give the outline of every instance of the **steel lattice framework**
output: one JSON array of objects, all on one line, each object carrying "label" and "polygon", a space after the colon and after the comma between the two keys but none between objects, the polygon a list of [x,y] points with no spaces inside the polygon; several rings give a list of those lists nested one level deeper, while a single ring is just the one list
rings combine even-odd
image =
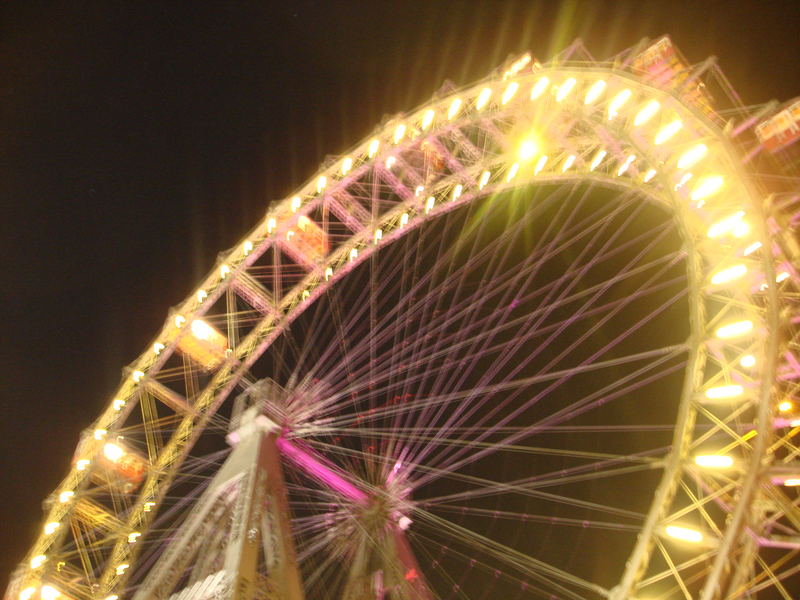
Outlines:
[{"label": "steel lattice framework", "polygon": [[[689,67],[669,45],[674,67],[667,78],[652,70],[654,47],[663,53],[668,37],[650,45],[644,43],[606,61],[595,61],[578,43],[543,65],[525,56],[470,87],[446,92],[417,110],[387,121],[370,137],[326,164],[293,194],[276,203],[170,315],[150,347],[130,365],[108,406],[80,441],[71,470],[48,501],[44,528],[6,591],[5,600],[62,598],[108,600],[126,597],[128,579],[159,512],[198,438],[217,424],[218,412],[237,387],[248,388],[254,364],[307,310],[380,251],[431,222],[477,201],[523,187],[586,184],[608,188],[664,208],[680,234],[687,275],[690,335],[679,351],[685,352],[684,383],[674,422],[671,448],[656,465],[661,477],[617,585],[608,588],[523,554],[512,559],[539,586],[568,598],[745,598],[767,593],[789,599],[786,580],[797,579],[800,548],[800,506],[792,485],[800,482],[796,440],[800,427],[788,402],[800,371],[794,352],[795,247],[781,201],[795,191],[769,189],[750,165],[759,146],[747,134],[767,108],[714,111],[704,80],[725,81],[712,61]],[[312,472],[324,459],[292,446],[290,431],[263,426],[264,443],[290,467]],[[193,597],[303,597],[269,591],[270,572],[263,574],[260,596],[231,584],[233,574],[217,570],[214,583]],[[324,484],[355,503],[366,502],[373,489],[332,470]],[[439,597],[421,581],[391,597]],[[397,555],[412,553],[404,538],[405,523],[393,543]],[[222,519],[226,510],[218,495],[207,506]],[[414,556],[396,557],[392,560],[408,574]],[[351,597],[377,598],[375,591],[351,592]],[[168,586],[155,597],[168,597],[179,589]],[[275,530],[286,538],[286,524]],[[713,441],[716,451],[703,454]]]}]

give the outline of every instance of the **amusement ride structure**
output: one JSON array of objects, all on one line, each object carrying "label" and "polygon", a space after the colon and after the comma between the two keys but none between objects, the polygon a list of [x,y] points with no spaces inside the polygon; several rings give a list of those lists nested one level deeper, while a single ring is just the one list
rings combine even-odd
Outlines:
[{"label": "amusement ride structure", "polygon": [[800,415],[794,404],[800,369],[796,338],[799,247],[794,237],[799,195],[791,152],[799,131],[800,105],[744,107],[712,58],[691,66],[665,36],[599,62],[578,42],[545,64],[525,54],[466,89],[444,88],[424,107],[387,120],[367,139],[323,164],[320,171],[268,212],[169,315],[149,347],[129,366],[103,412],[80,439],[69,472],[46,501],[43,527],[6,591],[5,600],[202,600],[216,598],[294,600],[690,599],[785,598],[800,588]]}]

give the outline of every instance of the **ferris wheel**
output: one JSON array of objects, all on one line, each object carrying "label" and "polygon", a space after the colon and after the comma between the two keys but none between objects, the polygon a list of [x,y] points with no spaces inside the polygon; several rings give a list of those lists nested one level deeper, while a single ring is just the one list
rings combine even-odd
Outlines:
[{"label": "ferris wheel", "polygon": [[523,55],[470,87],[444,90],[419,109],[386,121],[369,137],[333,160],[265,215],[172,312],[147,349],[131,364],[105,410],[80,439],[70,471],[47,501],[44,528],[10,583],[5,600],[80,600],[237,598],[378,600],[534,598],[641,600],[676,598],[790,598],[800,579],[800,471],[797,440],[800,420],[790,401],[800,365],[794,358],[792,308],[798,279],[786,190],[767,187],[753,164],[763,144],[751,133],[773,107],[714,109],[709,79],[728,85],[711,60],[691,67],[666,37],[597,62],[577,43],[545,64]]}]

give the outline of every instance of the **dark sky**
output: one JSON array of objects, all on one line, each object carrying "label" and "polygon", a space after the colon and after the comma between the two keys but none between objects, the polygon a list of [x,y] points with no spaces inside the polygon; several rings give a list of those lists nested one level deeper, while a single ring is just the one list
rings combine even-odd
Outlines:
[{"label": "dark sky", "polygon": [[191,3],[89,2],[56,3],[5,2],[0,10],[0,233],[2,260],[0,395],[0,460],[4,481],[0,486],[0,586],[41,527],[41,502],[65,474],[80,431],[97,416],[117,384],[122,367],[134,359],[163,322],[169,306],[177,304],[212,265],[217,252],[230,246],[262,215],[269,201],[284,196],[312,174],[327,154],[337,154],[369,134],[384,115],[408,110],[429,98],[447,78],[464,85],[483,76],[509,56],[529,49],[543,61],[579,36],[597,58],[614,54],[643,38],[669,33],[690,61],[698,62],[713,53],[747,105],[800,95],[800,2],[663,2],[329,2],[204,2],[190,8]]}]

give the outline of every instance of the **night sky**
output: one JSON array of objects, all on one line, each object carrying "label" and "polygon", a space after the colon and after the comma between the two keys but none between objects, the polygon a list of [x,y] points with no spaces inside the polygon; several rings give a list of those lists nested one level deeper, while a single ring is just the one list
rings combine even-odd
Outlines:
[{"label": "night sky", "polygon": [[543,61],[579,36],[598,59],[619,52],[643,38],[668,33],[692,63],[714,54],[746,105],[800,95],[800,3],[796,2],[663,2],[328,2],[257,2],[147,3],[132,2],[4,3],[0,11],[0,232],[2,276],[0,328],[0,460],[4,481],[0,488],[0,587],[41,528],[41,502],[66,473],[81,430],[97,416],[118,383],[122,367],[135,359],[163,322],[169,307],[181,301],[213,264],[218,251],[233,245],[264,212],[270,200],[282,198],[312,174],[328,154],[338,154],[369,134],[385,115],[406,111],[427,100],[448,78],[458,86],[479,79],[510,56],[530,50]]}]

